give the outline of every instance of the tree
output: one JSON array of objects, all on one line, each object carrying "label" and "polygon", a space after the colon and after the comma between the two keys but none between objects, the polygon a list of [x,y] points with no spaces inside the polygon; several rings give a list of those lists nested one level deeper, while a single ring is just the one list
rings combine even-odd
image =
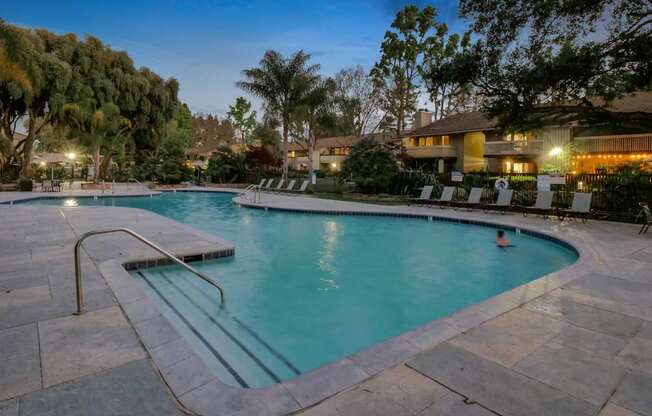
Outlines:
[{"label": "tree", "polygon": [[10,70],[0,70],[4,74],[0,86],[0,126],[5,140],[11,140],[18,119],[26,119],[27,137],[11,149],[11,157],[20,164],[23,175],[29,170],[33,143],[39,133],[48,126],[60,126],[72,121],[72,129],[79,129],[81,120],[71,116],[73,112],[80,116],[84,113],[89,115],[107,105],[116,105],[120,117],[127,121],[121,134],[114,136],[134,143],[137,151],[155,149],[160,143],[168,123],[178,111],[178,82],[173,79],[165,80],[145,67],[137,70],[126,53],[113,50],[96,38],[88,36],[82,41],[72,34],[58,35],[41,29],[33,30],[20,28],[2,23],[0,27],[0,44],[2,48],[2,59],[10,59],[13,66],[4,68],[19,68],[27,77],[28,83],[22,82],[14,76],[11,80],[6,74]]},{"label": "tree", "polygon": [[244,80],[236,84],[244,90],[263,99],[267,107],[267,111],[277,115],[282,125],[283,147],[283,179],[287,179],[288,165],[288,140],[291,117],[307,93],[309,87],[317,76],[319,65],[309,65],[310,55],[299,50],[288,58],[284,58],[279,52],[268,50],[261,60],[258,68],[247,69],[243,71]]},{"label": "tree", "polygon": [[337,115],[336,135],[361,135],[367,133],[372,133],[378,128],[381,117],[379,103],[379,94],[371,76],[360,66],[340,70],[335,76],[334,103]]},{"label": "tree", "polygon": [[251,145],[251,133],[256,126],[257,123],[256,118],[256,111],[251,111],[252,104],[243,97],[237,97],[235,105],[229,107],[227,114],[228,119],[239,134],[241,142],[245,148]]},{"label": "tree", "polygon": [[189,139],[189,147],[221,143],[225,144],[229,144],[233,141],[234,131],[231,122],[226,119],[220,121],[218,117],[210,114],[206,115],[200,114],[196,114],[192,116],[191,125],[191,133]]},{"label": "tree", "polygon": [[574,121],[610,124],[616,126],[652,127],[652,116],[648,113],[611,113],[605,105],[629,92],[652,89],[652,3],[645,0],[598,0],[589,2],[569,0],[554,2],[530,2],[526,0],[462,0],[460,4],[461,16],[473,20],[473,29],[482,36],[469,55],[466,68],[474,71],[474,82],[487,99],[484,108],[490,115],[497,116],[501,127],[512,129],[531,129],[547,124],[563,124]]},{"label": "tree", "polygon": [[417,6],[409,5],[397,13],[391,26],[392,30],[386,32],[381,47],[381,58],[374,66],[371,72],[375,85],[379,92],[381,106],[385,113],[385,123],[392,125],[397,138],[401,136],[406,127],[408,117],[416,110],[416,102],[419,91],[419,67],[433,30],[436,24],[435,19],[437,13],[435,7],[427,6],[421,10]]},{"label": "tree", "polygon": [[307,146],[309,163],[309,173],[312,178],[313,172],[313,156],[317,138],[326,136],[336,124],[336,117],[334,113],[333,100],[333,92],[335,88],[335,82],[331,79],[325,79],[315,78],[310,86],[308,86],[308,91],[295,111],[293,115],[294,125],[297,127],[299,139],[305,142]]},{"label": "tree", "polygon": [[282,141],[282,137],[278,130],[268,120],[264,120],[263,123],[258,124],[252,133],[252,140],[257,142],[271,154],[275,159],[280,161],[282,158],[282,151],[281,147]]},{"label": "tree", "polygon": [[[63,106],[63,121],[71,127],[70,136],[75,138],[79,143],[87,148],[92,156],[95,169],[95,179],[100,179],[104,177],[108,162],[104,162],[101,157],[101,151],[103,147],[113,147],[117,148],[124,144],[124,133],[129,123],[127,119],[121,116],[119,108],[114,103],[107,103],[97,109],[92,108],[88,102],[84,105],[70,103]],[[111,152],[105,152],[105,158],[118,151],[113,148]]]},{"label": "tree", "polygon": [[218,150],[209,160],[206,172],[207,175],[211,176],[212,181],[220,183],[233,182],[239,179],[245,179],[247,170],[246,165],[246,158],[244,154],[236,153],[228,146],[221,146]]},{"label": "tree", "polygon": [[467,55],[471,45],[471,35],[469,31],[461,35],[448,33],[448,26],[444,23],[437,23],[435,27],[435,35],[429,38],[425,49],[423,61],[419,67],[419,72],[434,108],[433,115],[435,120],[443,118],[450,113],[477,110],[477,101],[473,94],[472,84],[459,73],[460,60]]},{"label": "tree", "polygon": [[351,152],[344,161],[342,165],[342,175],[352,177],[362,192],[378,193],[387,190],[390,185],[393,178],[397,175],[399,170],[397,162],[390,151],[371,138],[365,138],[351,148]]}]

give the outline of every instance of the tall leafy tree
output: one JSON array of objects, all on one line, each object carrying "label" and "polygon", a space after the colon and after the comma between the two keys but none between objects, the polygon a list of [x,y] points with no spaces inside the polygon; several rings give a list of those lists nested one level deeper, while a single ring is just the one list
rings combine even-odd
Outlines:
[{"label": "tall leafy tree", "polygon": [[475,83],[487,98],[485,109],[505,127],[526,129],[546,124],[561,124],[573,121],[652,127],[652,116],[648,113],[618,113],[610,111],[603,105],[632,91],[652,89],[652,3],[647,0],[600,0],[592,1],[564,0],[552,2],[532,2],[524,0],[461,0],[460,5],[461,16],[473,20],[473,29],[482,37],[469,56],[472,65],[468,61],[459,67],[475,72]]},{"label": "tall leafy tree", "polygon": [[435,34],[429,38],[424,53],[424,58],[419,68],[419,72],[429,96],[430,101],[433,105],[433,115],[436,120],[445,117],[447,114],[477,109],[477,101],[474,97],[472,84],[459,73],[459,61],[468,54],[471,47],[471,32],[466,32],[461,36],[455,33],[449,34],[447,24],[438,22],[435,26]]},{"label": "tall leafy tree", "polygon": [[234,128],[239,134],[241,142],[246,149],[251,143],[251,134],[257,124],[256,115],[256,111],[251,111],[252,105],[251,103],[243,97],[238,97],[234,105],[229,106],[229,111],[227,112],[227,116]]},{"label": "tall leafy tree", "polygon": [[286,58],[276,51],[271,50],[266,52],[260,62],[259,67],[243,70],[244,81],[238,82],[237,85],[244,90],[263,99],[267,107],[267,111],[276,115],[281,120],[283,141],[283,178],[287,178],[288,166],[288,140],[292,114],[296,111],[308,92],[311,81],[318,76],[319,65],[309,65],[310,55],[299,51]]},{"label": "tall leafy tree", "polygon": [[294,124],[297,128],[298,137],[305,143],[308,151],[309,167],[309,172],[312,177],[313,171],[313,160],[317,137],[323,137],[331,132],[336,123],[336,116],[334,112],[334,106],[333,93],[335,89],[335,82],[330,78],[325,79],[315,78],[308,87],[308,91],[293,115]]},{"label": "tall leafy tree", "polygon": [[421,9],[413,5],[408,5],[397,13],[390,30],[386,32],[380,49],[381,53],[381,58],[374,66],[371,72],[376,86],[380,94],[380,103],[386,115],[386,124],[391,124],[396,137],[400,137],[405,129],[410,115],[415,111],[420,86],[419,67],[435,27],[436,9],[430,5]]},{"label": "tall leafy tree", "polygon": [[336,133],[343,135],[361,135],[365,133],[372,133],[379,127],[381,116],[379,101],[379,93],[371,77],[361,66],[341,69],[335,76],[334,104],[337,112],[337,120]]}]

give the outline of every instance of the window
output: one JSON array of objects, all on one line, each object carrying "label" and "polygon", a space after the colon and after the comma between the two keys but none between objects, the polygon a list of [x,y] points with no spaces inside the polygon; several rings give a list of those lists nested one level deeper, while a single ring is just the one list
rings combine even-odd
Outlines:
[{"label": "window", "polygon": [[444,145],[449,145],[450,143],[450,137],[447,135],[443,135],[445,136],[441,136],[441,144]]}]

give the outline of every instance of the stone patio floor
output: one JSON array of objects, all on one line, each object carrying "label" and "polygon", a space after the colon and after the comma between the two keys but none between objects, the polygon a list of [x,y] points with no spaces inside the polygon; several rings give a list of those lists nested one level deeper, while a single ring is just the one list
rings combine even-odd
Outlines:
[{"label": "stone patio floor", "polygon": [[[454,336],[413,357],[399,358],[397,364],[301,413],[307,415],[592,415],[611,416],[652,415],[652,234],[639,236],[635,225],[591,221],[587,224],[527,217],[414,207],[368,205],[301,197],[263,195],[261,206],[283,209],[297,209],[411,213],[485,220],[543,231],[579,244],[592,261],[571,281],[558,288],[541,287],[534,297],[497,316],[489,310],[475,308],[450,324]],[[149,326],[131,323],[98,269],[100,263],[123,256],[151,256],[150,252],[134,240],[116,234],[90,239],[84,245],[83,266],[88,314],[74,317],[74,287],[73,244],[80,234],[90,229],[117,226],[129,227],[175,252],[203,252],[228,247],[228,243],[147,211],[110,207],[61,208],[49,206],[0,205],[0,416],[33,415],[163,415],[184,413],[163,380],[164,370],[155,367],[139,333]],[[0,202],[35,194],[0,193]]]}]

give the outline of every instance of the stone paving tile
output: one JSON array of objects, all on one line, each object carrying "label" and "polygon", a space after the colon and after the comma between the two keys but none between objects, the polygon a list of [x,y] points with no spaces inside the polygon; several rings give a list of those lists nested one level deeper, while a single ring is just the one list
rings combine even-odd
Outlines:
[{"label": "stone paving tile", "polygon": [[215,375],[203,362],[197,355],[192,355],[164,369],[162,373],[165,379],[177,396],[180,396],[215,379]]},{"label": "stone paving tile", "polygon": [[652,305],[631,303],[623,303],[597,296],[594,294],[588,294],[566,288],[553,290],[548,295],[561,298],[566,301],[570,301],[600,309],[606,310],[641,319],[648,320],[652,319]]},{"label": "stone paving tile", "polygon": [[242,416],[265,415],[281,415],[290,414],[300,408],[299,404],[288,392],[285,387],[279,384],[266,389],[248,389],[236,388],[225,385],[215,380],[189,392],[180,397],[181,402],[198,414],[205,416]]},{"label": "stone paving tile", "polygon": [[599,358],[573,348],[568,348],[551,342],[525,358],[514,367],[516,371],[545,383],[555,388],[599,406],[606,402],[625,372],[623,367],[611,361]]},{"label": "stone paving tile", "polygon": [[641,327],[637,336],[648,339],[652,339],[652,322],[647,322],[646,320]]},{"label": "stone paving tile", "polygon": [[307,416],[328,415],[350,416],[367,415],[414,415],[433,405],[450,393],[448,389],[407,367],[401,365],[388,370],[350,390],[344,392],[300,414]]},{"label": "stone paving tile", "polygon": [[48,284],[48,280],[46,276],[41,274],[37,275],[32,275],[15,277],[4,279],[0,278],[0,292],[12,291],[18,289],[31,288],[33,287],[44,286]]},{"label": "stone paving tile", "polygon": [[148,350],[175,340],[181,338],[181,337],[177,331],[164,316],[160,315],[159,316],[138,322],[134,326],[141,340]]},{"label": "stone paving tile", "polygon": [[383,342],[377,344],[365,350],[350,357],[349,358],[369,375],[375,374],[400,362],[408,359],[419,351],[418,347],[408,342],[404,336],[402,337],[395,337]]},{"label": "stone paving tile", "polygon": [[652,416],[652,376],[648,374],[633,371],[626,374],[611,400],[612,403],[635,412],[644,416]]},{"label": "stone paving tile", "polygon": [[547,295],[530,302],[525,307],[526,309],[544,314],[553,318],[565,321],[578,326],[598,332],[619,337],[630,337],[635,335],[642,324],[642,320],[628,316],[596,308],[578,303],[562,298],[555,296]]},{"label": "stone paving tile", "polygon": [[0,330],[0,359],[11,359],[23,355],[38,355],[38,339],[37,328],[35,324],[31,324],[27,325]]},{"label": "stone paving tile", "polygon": [[613,359],[625,346],[626,342],[624,338],[610,336],[575,326],[569,325],[561,330],[560,334],[551,341],[558,343],[558,344],[574,348],[605,359]]},{"label": "stone paving tile", "polygon": [[145,357],[145,354],[133,330],[122,314],[119,308],[113,307],[86,313],[80,316],[72,316],[50,320],[39,323],[39,332],[41,344],[41,354],[43,362],[43,385],[47,387],[94,373]]},{"label": "stone paving tile", "polygon": [[585,294],[624,304],[632,304],[649,306],[652,305],[652,284],[633,282],[627,280],[609,277],[595,273],[580,278],[565,287]]},{"label": "stone paving tile", "polygon": [[640,416],[640,414],[634,412],[616,405],[609,403],[601,410],[598,416]]},{"label": "stone paving tile", "polygon": [[596,266],[596,272],[607,276],[619,278],[636,282],[652,284],[652,274],[650,271],[651,265],[647,262],[643,262],[610,256],[606,258],[603,258],[603,262]]},{"label": "stone paving tile", "polygon": [[126,415],[153,416],[181,415],[173,400],[168,394],[148,360],[143,359],[94,375],[85,377],[70,383],[63,384],[26,395],[20,398],[20,416],[48,416],[52,415],[79,416],[103,416]]},{"label": "stone paving tile", "polygon": [[521,416],[570,415],[579,416],[596,414],[598,408],[590,403],[570,396],[563,392],[485,359],[445,342],[411,360],[408,365],[423,374],[455,391],[462,392],[471,399],[503,416]]},{"label": "stone paving tile", "polygon": [[652,374],[652,339],[648,339],[638,336],[629,342],[625,348],[617,357],[617,361],[633,369],[643,371]]},{"label": "stone paving tile", "polygon": [[13,399],[2,402],[0,402],[0,416],[18,416],[18,402],[16,399]]},{"label": "stone paving tile", "polygon": [[301,375],[283,383],[283,385],[297,401],[303,406],[310,405],[326,398],[354,385],[370,376],[348,359],[344,359],[329,365]]},{"label": "stone paving tile", "polygon": [[480,356],[494,361],[505,366],[510,367],[523,358],[560,333],[567,324],[528,310],[519,308],[514,310],[474,328],[463,334],[449,340],[450,343]]},{"label": "stone paving tile", "polygon": [[49,285],[44,285],[42,286],[38,286],[12,290],[8,294],[6,291],[0,292],[0,312],[4,312],[10,308],[26,306],[31,304],[47,302],[51,299]]},{"label": "stone paving tile", "polygon": [[475,403],[465,401],[463,397],[453,392],[450,392],[443,397],[435,402],[434,404],[418,414],[418,416],[495,416],[495,413],[488,410]]},{"label": "stone paving tile", "polygon": [[164,369],[176,363],[189,357],[195,353],[184,338],[180,338],[161,345],[155,348],[150,349],[149,352],[152,358],[159,368]]},{"label": "stone paving tile", "polygon": [[9,398],[41,388],[41,378],[38,339],[36,325],[33,324],[0,330],[0,400]]},{"label": "stone paving tile", "polygon": [[32,355],[23,355],[8,359],[0,359],[0,400],[2,400],[18,396],[41,388],[41,368],[38,354]]}]

